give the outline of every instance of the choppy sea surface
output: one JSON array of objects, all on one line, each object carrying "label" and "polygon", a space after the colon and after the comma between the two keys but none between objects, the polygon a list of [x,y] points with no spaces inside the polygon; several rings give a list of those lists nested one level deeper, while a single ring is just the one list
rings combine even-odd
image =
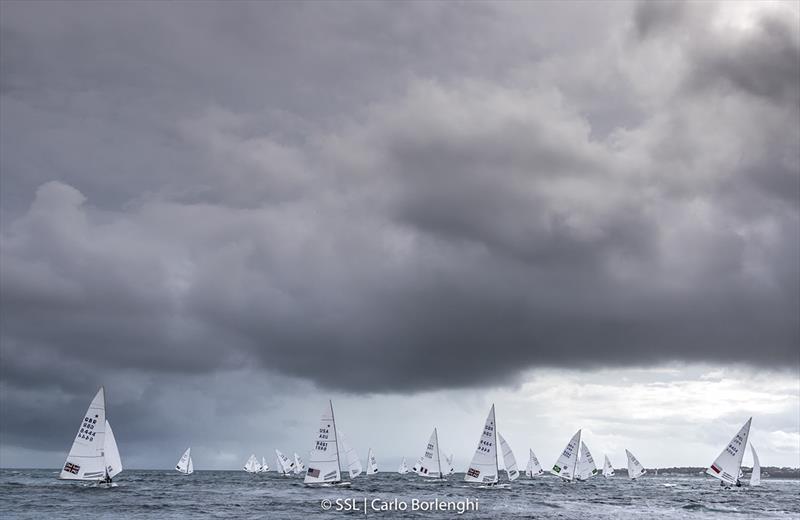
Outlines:
[{"label": "choppy sea surface", "polygon": [[528,479],[523,476],[508,487],[481,488],[462,482],[463,475],[453,475],[445,482],[429,481],[416,476],[385,473],[354,479],[350,487],[305,487],[300,477],[283,477],[276,474],[249,475],[241,471],[198,471],[187,477],[171,471],[148,471],[126,470],[114,480],[119,486],[111,489],[94,487],[85,483],[57,480],[57,471],[2,469],[0,473],[0,518],[58,518],[63,519],[118,518],[168,519],[179,518],[233,518],[328,519],[366,517],[371,518],[490,519],[531,518],[586,519],[649,518],[800,518],[800,481],[769,479],[760,487],[724,490],[711,478],[684,476],[645,476],[634,482],[624,477],[596,477],[587,482],[568,484],[549,476]]}]

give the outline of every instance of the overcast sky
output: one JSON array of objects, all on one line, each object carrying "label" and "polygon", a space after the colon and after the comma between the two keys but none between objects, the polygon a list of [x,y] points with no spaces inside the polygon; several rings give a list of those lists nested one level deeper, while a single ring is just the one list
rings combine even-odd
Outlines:
[{"label": "overcast sky", "polygon": [[109,416],[127,467],[168,468],[190,444],[197,468],[239,468],[250,453],[308,452],[325,400],[333,398],[338,422],[364,456],[371,446],[385,470],[421,455],[433,425],[462,472],[476,446],[488,408],[496,402],[498,425],[523,464],[530,446],[547,467],[580,426],[591,449],[622,467],[627,447],[647,466],[708,465],[750,415],[754,416],[752,438],[765,465],[800,465],[800,8],[798,3],[465,2],[361,3],[5,2],[0,3],[0,355],[0,466],[59,467],[98,384],[106,384]]}]

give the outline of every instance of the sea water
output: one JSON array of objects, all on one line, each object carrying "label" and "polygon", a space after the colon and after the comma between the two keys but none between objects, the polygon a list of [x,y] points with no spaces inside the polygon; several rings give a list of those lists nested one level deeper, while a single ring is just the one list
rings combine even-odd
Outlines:
[{"label": "sea water", "polygon": [[520,478],[506,487],[488,488],[465,484],[459,473],[442,482],[422,479],[412,474],[383,473],[355,478],[349,487],[306,487],[300,477],[283,477],[273,473],[253,475],[240,471],[198,471],[187,477],[172,471],[126,470],[115,479],[118,487],[107,489],[73,481],[59,481],[55,470],[22,470],[2,469],[0,473],[0,518],[50,518],[69,519],[114,518],[168,519],[181,518],[274,518],[278,519],[337,518],[499,519],[520,518],[542,519],[695,518],[800,518],[800,480],[765,479],[761,487],[724,489],[712,478],[697,476],[646,476],[632,482],[625,477],[595,477],[586,482],[564,483],[555,477]]}]

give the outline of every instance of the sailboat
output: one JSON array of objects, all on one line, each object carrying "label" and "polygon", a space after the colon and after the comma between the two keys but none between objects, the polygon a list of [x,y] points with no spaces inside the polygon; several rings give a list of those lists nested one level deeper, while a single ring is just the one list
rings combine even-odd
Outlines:
[{"label": "sailboat", "polygon": [[449,468],[442,465],[442,457],[439,445],[437,428],[434,428],[427,443],[425,452],[414,467],[413,471],[420,476],[429,478],[444,479],[449,472]]},{"label": "sailboat", "polygon": [[302,459],[299,457],[297,453],[294,453],[294,474],[296,475],[304,473],[306,468],[304,463]]},{"label": "sailboat", "polygon": [[193,467],[193,463],[191,457],[191,448],[189,447],[183,454],[177,463],[175,469],[182,474],[187,476],[192,474],[194,470]]},{"label": "sailboat", "polygon": [[561,477],[563,480],[571,482],[575,479],[577,473],[578,455],[578,451],[581,440],[581,430],[579,429],[573,436],[568,443],[560,456],[550,471],[551,474]]},{"label": "sailboat", "polygon": [[608,478],[614,475],[614,470],[612,465],[607,455],[605,455],[604,458],[604,464],[603,468],[602,473],[605,478]]},{"label": "sailboat", "polygon": [[722,485],[733,485],[740,486],[741,466],[744,453],[748,440],[752,420],[751,416],[747,421],[706,471],[706,473],[720,480]]},{"label": "sailboat", "polygon": [[519,477],[519,473],[515,457],[510,447],[502,435],[498,431],[497,434],[499,441],[501,451],[503,455],[503,466],[505,469],[509,481],[513,481]]},{"label": "sailboat", "polygon": [[580,460],[578,464],[578,468],[576,478],[581,481],[587,480],[597,473],[597,468],[592,456],[588,448],[584,442],[581,442]]},{"label": "sailboat", "polygon": [[751,442],[750,444],[751,451],[753,458],[753,467],[750,480],[750,486],[761,486],[761,469],[759,459],[755,450]]},{"label": "sailboat", "polygon": [[625,451],[627,456],[628,472],[630,479],[634,480],[646,473],[646,471],[642,465],[634,455],[630,451],[626,449]]},{"label": "sailboat", "polygon": [[527,464],[525,473],[528,477],[532,478],[536,476],[542,475],[544,472],[535,454],[532,449],[529,449],[529,460]]},{"label": "sailboat", "polygon": [[407,458],[403,457],[400,465],[398,471],[399,474],[404,475],[402,474],[407,474],[409,470],[406,463],[406,459]]},{"label": "sailboat", "polygon": [[270,468],[264,456],[262,456],[260,465],[259,466],[257,471],[255,472],[262,473],[266,473],[268,472]]},{"label": "sailboat", "polygon": [[369,448],[368,452],[367,461],[367,468],[366,475],[376,474],[378,471],[378,467],[376,459],[372,448]]},{"label": "sailboat", "polygon": [[452,454],[448,457],[446,457],[446,461],[448,466],[449,466],[449,474],[453,474],[455,472],[454,463],[453,464],[454,459],[454,455]]},{"label": "sailboat", "polygon": [[[499,463],[497,447],[498,443],[498,435],[495,417],[495,407],[493,403],[486,420],[474,456],[465,475],[465,482],[481,483],[488,485],[497,485],[499,478]],[[500,435],[501,447],[504,458],[504,462],[509,480],[514,480],[519,474],[513,454],[504,439]]]},{"label": "sailboat", "polygon": [[342,485],[350,485],[350,482],[342,481],[342,461],[347,465],[350,479],[361,473],[361,463],[354,451],[347,446],[343,433],[337,430],[332,403],[330,400],[328,405],[323,412],[321,417],[314,448],[310,453],[308,467],[304,480],[305,484]]},{"label": "sailboat", "polygon": [[277,449],[275,449],[276,459],[276,471],[280,474],[284,476],[289,476],[294,470],[295,465],[293,461],[289,460],[284,454]]},{"label": "sailboat", "polygon": [[104,388],[101,386],[90,404],[88,409],[82,420],[80,428],[76,435],[59,478],[67,480],[76,480],[93,481],[114,487],[112,478],[122,471],[122,465],[117,445],[110,424],[106,419]]},{"label": "sailboat", "polygon": [[253,474],[258,473],[262,470],[262,465],[258,461],[255,455],[256,454],[252,454],[248,459],[243,467],[244,471]]}]

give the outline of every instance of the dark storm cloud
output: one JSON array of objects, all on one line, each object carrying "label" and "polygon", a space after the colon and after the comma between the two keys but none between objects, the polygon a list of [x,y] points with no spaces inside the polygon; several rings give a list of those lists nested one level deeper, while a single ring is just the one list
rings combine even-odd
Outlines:
[{"label": "dark storm cloud", "polygon": [[[51,385],[75,393],[96,368],[157,374],[201,374],[253,365],[329,387],[361,392],[413,391],[514,382],[522,370],[538,366],[598,367],[695,360],[779,367],[797,364],[798,320],[797,99],[797,33],[765,14],[751,33],[702,35],[693,22],[692,5],[620,4],[583,14],[551,4],[201,4],[2,4],[2,346],[4,383],[17,388]],[[691,31],[692,38],[673,38],[673,28]],[[631,20],[642,41],[629,42]]]}]

